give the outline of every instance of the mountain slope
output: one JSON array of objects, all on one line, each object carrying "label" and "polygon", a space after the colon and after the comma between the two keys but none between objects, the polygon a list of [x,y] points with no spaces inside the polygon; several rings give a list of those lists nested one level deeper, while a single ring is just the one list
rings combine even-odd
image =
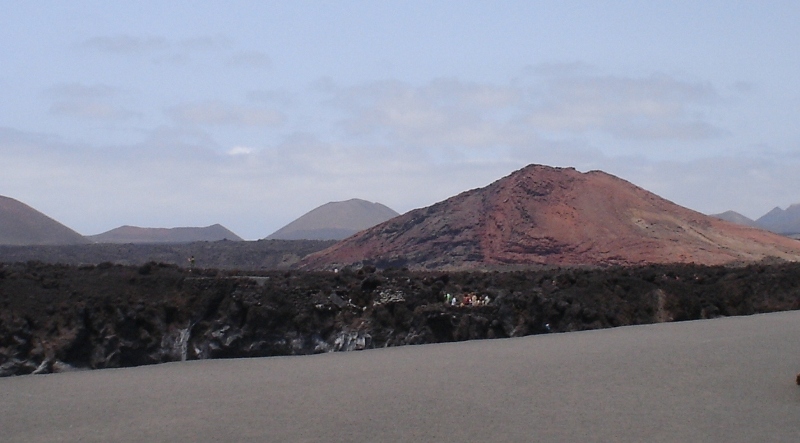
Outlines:
[{"label": "mountain slope", "polygon": [[222,240],[243,241],[240,237],[220,224],[216,224],[206,227],[151,228],[144,228],[132,226],[122,226],[103,233],[87,237],[95,243],[132,243],[136,244],[155,243],[186,243],[200,241],[218,241]]},{"label": "mountain slope", "polygon": [[329,268],[367,261],[382,265],[440,269],[492,267],[506,265],[552,264],[557,265],[593,265],[689,262],[712,264],[757,260],[770,256],[791,260],[800,260],[800,242],[767,232],[713,218],[677,205],[619,178],[600,171],[581,173],[576,170],[530,165],[483,188],[468,191],[427,208],[414,210],[358,234],[304,260],[303,265],[306,269]]},{"label": "mountain slope", "polygon": [[800,204],[796,204],[789,206],[785,211],[777,207],[758,219],[755,223],[758,227],[782,234],[796,234],[800,233]]},{"label": "mountain slope", "polygon": [[756,222],[753,220],[735,211],[730,210],[719,214],[710,214],[710,216],[716,218],[727,221],[729,222],[747,226],[756,226]]},{"label": "mountain slope", "polygon": [[330,202],[312,210],[270,235],[265,239],[288,240],[338,240],[346,238],[364,229],[369,228],[399,215],[397,212],[379,203],[374,203],[359,199],[351,199],[346,201],[336,202]]},{"label": "mountain slope", "polygon": [[17,200],[8,197],[0,196],[0,245],[58,245],[81,244],[88,242],[83,236],[53,219]]}]

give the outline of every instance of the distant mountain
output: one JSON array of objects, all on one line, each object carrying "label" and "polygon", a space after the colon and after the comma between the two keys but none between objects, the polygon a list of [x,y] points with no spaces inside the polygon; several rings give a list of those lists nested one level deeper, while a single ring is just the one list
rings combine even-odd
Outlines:
[{"label": "distant mountain", "polygon": [[222,240],[243,241],[243,239],[220,224],[215,224],[207,227],[150,228],[146,228],[131,226],[122,226],[103,233],[86,237],[95,243],[141,244],[164,243],[187,243],[201,241],[218,241]]},{"label": "distant mountain", "polygon": [[86,239],[78,233],[27,205],[12,198],[0,196],[0,245],[68,245],[89,243]]},{"label": "distant mountain", "polygon": [[710,216],[723,220],[734,223],[747,226],[756,226],[756,222],[753,220],[735,211],[730,210],[723,213],[717,214],[711,214]]},{"label": "distant mountain", "polygon": [[[98,265],[104,263],[110,263],[124,265],[143,265],[149,262],[190,266],[190,256],[195,258],[195,266],[199,268],[251,270],[266,270],[289,269],[305,256],[330,246],[336,241],[323,241],[301,240],[292,241],[280,240],[258,241],[226,241],[179,243],[128,243],[124,244],[104,243],[90,243],[78,245],[28,245],[22,246],[0,245],[0,263],[16,263],[34,261],[75,265]],[[2,280],[3,270],[0,264],[0,299],[2,299]],[[2,318],[2,308],[0,308],[0,318]]]},{"label": "distant mountain", "polygon": [[777,207],[755,221],[756,225],[762,228],[778,233],[786,235],[796,234],[800,233],[800,204],[795,204],[790,206],[785,210]]},{"label": "distant mountain", "polygon": [[426,208],[417,209],[361,232],[301,261],[302,269],[332,269],[354,264],[371,263],[381,267],[406,267],[416,269],[495,269],[505,266],[556,265],[632,265],[655,263],[693,263],[709,265],[749,262],[771,257],[800,261],[800,242],[777,234],[731,223],[701,214],[673,203],[617,177],[600,171],[581,173],[572,168],[555,168],[539,165],[530,165],[483,188],[467,191]]},{"label": "distant mountain", "polygon": [[379,203],[374,203],[359,199],[351,199],[346,201],[327,203],[307,213],[270,235],[265,239],[288,240],[338,240],[346,238],[362,230],[369,228],[399,215],[397,212]]}]

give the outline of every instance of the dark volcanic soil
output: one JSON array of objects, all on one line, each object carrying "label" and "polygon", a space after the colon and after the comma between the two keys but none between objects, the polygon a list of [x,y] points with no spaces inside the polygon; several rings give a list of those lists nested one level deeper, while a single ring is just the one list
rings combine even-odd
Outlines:
[{"label": "dark volcanic soil", "polygon": [[[78,368],[103,368],[132,366],[187,359],[226,358],[306,354],[416,344],[519,336],[659,322],[698,319],[796,309],[800,306],[800,264],[760,264],[739,268],[663,265],[630,268],[582,269],[555,269],[509,272],[412,272],[404,270],[345,269],[339,272],[262,271],[248,273],[212,270],[189,270],[172,265],[149,263],[141,266],[103,265],[72,266],[29,263],[0,265],[0,375],[58,372]],[[455,307],[443,304],[447,293],[460,297],[469,294],[491,297],[487,306]]]}]

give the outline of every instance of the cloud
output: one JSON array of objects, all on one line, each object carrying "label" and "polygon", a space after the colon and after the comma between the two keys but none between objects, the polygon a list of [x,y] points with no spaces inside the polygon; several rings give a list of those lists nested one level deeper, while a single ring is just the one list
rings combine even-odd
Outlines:
[{"label": "cloud", "polygon": [[227,35],[202,35],[180,40],[172,40],[159,36],[135,36],[123,34],[114,36],[98,36],[87,39],[78,44],[78,47],[103,53],[127,56],[150,56],[153,63],[160,64],[185,65],[199,57],[203,57],[205,53],[213,57],[218,57],[217,62],[231,67],[268,68],[272,64],[269,56],[259,51],[233,51],[234,43]]},{"label": "cloud", "polygon": [[710,83],[692,82],[661,75],[642,78],[597,75],[584,64],[539,66],[530,69],[547,75],[501,84],[466,82],[455,79],[440,79],[419,85],[396,81],[383,81],[343,88],[333,85],[328,88],[333,97],[328,104],[346,113],[338,124],[347,135],[363,140],[436,151],[450,150],[446,155],[463,155],[467,158],[486,156],[479,151],[491,150],[502,155],[529,150],[559,142],[589,138],[616,141],[684,142],[710,140],[727,134],[726,130],[717,126],[705,116],[725,101]]},{"label": "cloud", "polygon": [[170,52],[159,54],[153,57],[150,61],[155,65],[165,65],[184,66],[189,64],[192,60],[188,52]]},{"label": "cloud", "polygon": [[240,52],[232,55],[226,60],[226,65],[232,67],[257,68],[268,68],[272,66],[272,62],[269,56],[259,51],[249,51],[245,52]]},{"label": "cloud", "polygon": [[248,155],[254,153],[255,151],[254,149],[249,147],[243,146],[236,146],[227,151],[228,155],[233,156]]},{"label": "cloud", "polygon": [[126,120],[138,116],[139,114],[111,104],[94,101],[79,102],[75,101],[60,101],[52,104],[49,111],[54,115],[91,119],[112,120]]},{"label": "cloud", "polygon": [[79,46],[86,49],[95,50],[114,54],[127,55],[138,55],[150,53],[156,51],[162,51],[170,48],[170,44],[166,38],[158,36],[143,37],[139,37],[128,35],[118,35],[116,36],[96,36],[83,41]]},{"label": "cloud", "polygon": [[736,82],[729,86],[730,89],[738,93],[743,94],[751,93],[756,89],[754,84],[751,82],[740,81]]},{"label": "cloud", "polygon": [[294,101],[293,95],[287,91],[265,90],[256,90],[250,91],[246,94],[247,99],[251,101],[270,104],[285,107],[291,106]]},{"label": "cloud", "polygon": [[[325,80],[299,94],[283,91],[250,91],[246,104],[215,100],[185,103],[164,110],[171,123],[151,129],[141,141],[117,145],[87,146],[40,134],[0,130],[0,191],[20,199],[88,235],[128,223],[164,227],[221,223],[248,239],[262,238],[319,204],[356,197],[383,203],[401,212],[429,205],[468,189],[484,186],[525,165],[533,163],[606,170],[676,202],[707,213],[733,209],[751,216],[762,215],[761,205],[789,205],[793,191],[800,188],[800,159],[788,156],[770,157],[762,149],[748,158],[744,152],[725,151],[727,156],[710,153],[693,162],[683,156],[687,150],[701,150],[715,142],[714,112],[731,104],[710,84],[667,76],[629,77],[603,75],[581,66],[543,68],[548,74],[526,76],[501,84],[470,82],[452,78],[416,83],[389,80],[346,86]],[[50,88],[45,95],[54,100],[52,113],[88,118],[131,118],[129,112],[110,104],[120,93],[106,85],[62,84]],[[608,147],[631,141],[638,157],[623,157]],[[660,151],[684,150],[661,156],[671,161],[647,160],[654,146]]]},{"label": "cloud", "polygon": [[680,81],[666,76],[654,76],[647,78],[636,78],[605,76],[568,76],[546,80],[535,96],[527,121],[539,131],[567,134],[582,134],[593,131],[607,134],[619,139],[682,140],[701,140],[723,135],[725,131],[702,119],[695,110],[715,105],[721,102],[721,97],[710,83]]},{"label": "cloud", "polygon": [[45,95],[52,97],[63,99],[94,99],[110,97],[118,93],[117,89],[111,86],[103,84],[86,85],[79,83],[61,83],[52,86],[45,91]]},{"label": "cloud", "polygon": [[132,118],[141,115],[109,102],[118,94],[118,90],[112,86],[101,84],[86,85],[79,83],[60,83],[46,89],[43,94],[49,98],[53,99],[49,109],[51,115],[74,117],[86,119],[113,120],[123,120]]},{"label": "cloud", "polygon": [[440,79],[421,86],[395,81],[380,82],[338,90],[330,103],[347,111],[349,115],[341,121],[341,126],[350,134],[356,136],[376,136],[388,143],[413,144],[417,145],[477,148],[520,144],[531,140],[534,135],[524,127],[512,123],[511,119],[520,109],[520,95],[511,87],[462,82],[454,79]]},{"label": "cloud", "polygon": [[220,145],[208,132],[196,127],[162,125],[150,131],[145,139],[136,145],[135,150],[129,151],[138,155],[139,151],[157,152],[159,157],[169,156],[178,159],[184,156],[195,158],[201,153],[206,152],[211,153],[220,151]]},{"label": "cloud", "polygon": [[584,62],[577,61],[577,62],[542,63],[527,66],[523,69],[525,74],[548,77],[562,77],[576,75],[588,75],[596,73],[597,69],[593,66]]},{"label": "cloud", "polygon": [[228,104],[218,101],[210,101],[206,102],[181,105],[167,109],[167,114],[176,121],[183,123],[206,125],[219,125],[265,127],[275,127],[280,125],[286,120],[284,115],[274,110]]},{"label": "cloud", "polygon": [[489,149],[484,156],[477,155],[481,150],[456,151],[445,147],[402,148],[402,143],[372,143],[352,139],[328,140],[313,134],[295,133],[272,145],[222,144],[201,127],[181,125],[157,127],[141,142],[115,146],[91,146],[67,142],[53,136],[0,128],[0,194],[20,199],[82,233],[95,234],[125,224],[160,227],[203,226],[219,222],[248,239],[262,238],[300,215],[324,203],[356,197],[381,202],[401,212],[430,205],[471,188],[484,186],[527,164],[534,163],[605,170],[675,202],[709,214],[731,209],[756,218],[775,206],[785,207],[800,200],[795,190],[800,189],[800,156],[773,155],[765,151],[749,157],[740,153],[710,157],[694,161],[655,161],[640,157],[607,156],[584,142],[540,139],[506,149]]},{"label": "cloud", "polygon": [[178,46],[183,49],[193,51],[204,51],[223,50],[230,49],[233,44],[232,40],[228,37],[223,35],[218,35],[214,36],[199,36],[183,40],[178,43]]},{"label": "cloud", "polygon": [[78,45],[82,48],[125,55],[134,54],[142,54],[168,50],[176,48],[189,51],[201,51],[224,50],[229,49],[232,45],[231,39],[223,35],[209,36],[198,36],[178,41],[171,41],[161,36],[135,36],[122,34],[113,36],[96,36],[85,40]]}]

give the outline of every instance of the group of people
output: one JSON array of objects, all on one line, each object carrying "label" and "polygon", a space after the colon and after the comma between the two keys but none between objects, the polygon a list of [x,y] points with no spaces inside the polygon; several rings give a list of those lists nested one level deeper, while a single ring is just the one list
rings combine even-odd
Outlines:
[{"label": "group of people", "polygon": [[445,303],[455,307],[478,306],[484,306],[488,305],[490,301],[490,296],[482,295],[479,296],[474,293],[470,293],[460,296],[447,293],[445,296]]}]

